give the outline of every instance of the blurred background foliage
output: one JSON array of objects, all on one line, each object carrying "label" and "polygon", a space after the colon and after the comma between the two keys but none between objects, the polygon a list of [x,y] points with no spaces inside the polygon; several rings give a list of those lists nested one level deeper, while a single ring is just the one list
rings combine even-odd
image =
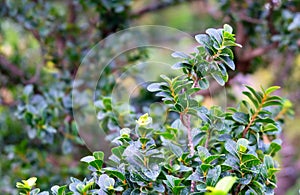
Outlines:
[{"label": "blurred background foliage", "polygon": [[[232,73],[231,79],[227,87],[228,104],[234,105],[242,96],[243,83],[258,87],[276,85],[283,87],[279,93],[293,102],[296,119],[288,121],[282,136],[284,142],[281,154],[278,158],[282,166],[279,177],[277,194],[296,194],[299,189],[300,178],[300,145],[298,141],[300,134],[299,128],[300,114],[300,57],[299,53],[300,41],[300,0],[264,0],[260,1],[242,0],[150,0],[68,0],[64,1],[28,0],[0,0],[0,156],[0,194],[16,194],[15,182],[36,175],[39,179],[38,184],[41,189],[46,189],[55,184],[63,184],[71,176],[83,178],[87,171],[85,165],[77,162],[89,152],[79,137],[72,114],[71,97],[72,81],[83,58],[92,46],[111,34],[120,30],[139,25],[163,25],[179,29],[193,36],[202,32],[209,27],[220,27],[225,23],[232,25],[236,31],[237,42],[243,45],[242,49],[235,49],[237,73]],[[157,52],[145,49],[137,49],[128,52],[112,62],[113,65],[106,69],[98,85],[97,96],[100,100],[109,95],[116,82],[116,76],[112,73],[115,69],[124,68],[147,59],[169,58],[169,53],[165,51]],[[133,99],[137,110],[144,111],[138,107],[156,101],[141,86],[136,93],[139,98]],[[208,91],[203,92],[204,102],[208,106],[214,104],[222,99],[222,95],[218,95],[219,87],[212,85],[211,90],[216,94],[213,98]],[[101,125],[112,125],[107,123]]]}]

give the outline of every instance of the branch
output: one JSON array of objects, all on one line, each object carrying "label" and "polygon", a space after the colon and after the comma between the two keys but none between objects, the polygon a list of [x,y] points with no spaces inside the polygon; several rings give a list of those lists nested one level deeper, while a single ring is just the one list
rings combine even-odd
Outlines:
[{"label": "branch", "polygon": [[[192,141],[191,124],[191,116],[188,114],[186,114],[180,113],[180,119],[183,125],[187,128],[188,140],[190,151],[191,158],[192,156],[193,158],[195,151],[194,146]],[[191,183],[191,187],[190,192],[194,192],[196,186],[195,181],[192,180]]]},{"label": "branch", "polygon": [[275,4],[273,0],[269,0],[269,4],[270,6],[268,15],[266,19],[267,19],[267,24],[271,34],[273,35],[278,34],[278,33],[274,25],[274,23],[272,19],[274,10]]},{"label": "branch", "polygon": [[35,83],[38,81],[40,74],[40,68],[38,67],[35,74],[31,79],[27,80],[25,78],[25,74],[23,70],[22,70],[16,65],[8,61],[4,55],[0,54],[0,71],[6,72],[10,79],[10,81],[18,83],[20,82],[24,84],[30,84]]},{"label": "branch", "polygon": [[155,11],[161,10],[170,7],[168,6],[173,6],[177,5],[181,3],[187,2],[200,1],[198,0],[187,0],[185,1],[180,1],[166,2],[154,4],[143,8],[142,9],[135,12],[131,14],[131,17],[139,17],[148,13]]},{"label": "branch", "polygon": [[190,149],[190,152],[191,156],[194,156],[195,150],[194,151],[194,146],[192,140],[191,127],[191,123],[190,125],[191,121],[190,120],[191,116],[188,114],[186,114],[180,113],[180,119],[183,125],[187,128],[188,140],[189,145]]},{"label": "branch", "polygon": [[239,61],[245,62],[250,61],[254,58],[262,55],[266,53],[270,50],[276,48],[278,46],[278,42],[273,42],[272,44],[258,48],[254,49],[248,54],[244,57],[240,58]]},{"label": "branch", "polygon": [[25,74],[24,73],[21,69],[20,69],[14,64],[13,64],[7,60],[5,56],[0,54],[0,69],[4,70],[6,72],[15,78],[17,77],[22,78],[23,78]]},{"label": "branch", "polygon": [[243,13],[240,13],[239,15],[239,19],[241,19],[243,21],[254,24],[263,24],[264,22],[260,19],[250,17]]}]

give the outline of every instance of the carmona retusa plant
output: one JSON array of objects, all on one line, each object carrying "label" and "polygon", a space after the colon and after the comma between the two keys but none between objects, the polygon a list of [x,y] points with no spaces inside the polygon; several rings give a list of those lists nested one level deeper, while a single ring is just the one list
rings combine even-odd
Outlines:
[{"label": "carmona retusa plant", "polygon": [[[232,27],[226,24],[220,29],[207,29],[205,34],[195,35],[196,41],[201,44],[195,48],[195,52],[190,54],[176,52],[171,55],[180,60],[171,67],[180,71],[180,75],[173,78],[161,75],[161,82],[153,83],[147,86],[148,91],[156,93],[167,107],[172,120],[168,120],[162,124],[156,124],[148,113],[136,118],[135,127],[123,127],[113,141],[112,155],[105,161],[103,152],[99,151],[80,159],[87,164],[92,173],[83,180],[76,179],[71,177],[68,185],[51,187],[51,193],[55,195],[79,194],[83,195],[92,194],[123,194],[127,195],[150,194],[172,194],[176,195],[197,194],[216,195],[239,194],[273,194],[276,187],[276,174],[279,170],[279,164],[274,160],[274,156],[281,148],[281,141],[278,136],[281,131],[285,116],[291,114],[291,102],[272,93],[280,87],[275,86],[258,91],[247,85],[243,94],[247,97],[236,107],[230,107],[224,110],[217,105],[207,108],[203,105],[199,91],[209,88],[209,81],[214,80],[223,87],[228,80],[227,69],[235,70],[233,47],[241,47],[235,40]],[[21,195],[50,194],[50,192],[40,192],[40,188],[35,188],[36,177],[16,183]],[[101,107],[110,113],[112,107],[110,98],[104,98]]]}]

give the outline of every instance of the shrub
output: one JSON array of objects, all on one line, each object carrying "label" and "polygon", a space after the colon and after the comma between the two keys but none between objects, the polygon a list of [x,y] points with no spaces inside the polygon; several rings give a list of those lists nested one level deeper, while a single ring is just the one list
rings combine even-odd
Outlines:
[{"label": "shrub", "polygon": [[[207,108],[202,105],[199,91],[207,89],[212,78],[221,85],[225,85],[228,80],[227,68],[235,70],[234,57],[231,47],[240,46],[236,43],[232,28],[226,23],[222,29],[207,29],[205,34],[201,34],[194,37],[201,45],[195,48],[195,53],[188,54],[176,52],[171,55],[182,60],[172,66],[181,71],[180,75],[173,79],[161,74],[162,81],[150,84],[147,89],[162,98],[170,113],[177,113],[171,123],[155,124],[147,112],[138,118],[134,129],[126,128],[121,129],[120,134],[111,141],[116,145],[111,149],[112,154],[106,161],[103,152],[98,151],[80,160],[88,164],[88,168],[92,173],[83,180],[71,178],[71,183],[65,186],[55,186],[51,188],[52,194],[59,195],[70,194],[199,194],[223,195],[228,194],[273,194],[276,187],[276,174],[279,170],[279,165],[273,158],[281,148],[281,142],[278,136],[281,131],[284,116],[291,113],[291,103],[287,100],[273,94],[279,87],[275,86],[257,91],[246,85],[247,91],[242,92],[249,100],[244,100],[235,108],[231,107],[224,110],[218,106]],[[35,177],[16,184],[22,194],[50,194],[47,192],[42,192],[37,188],[33,189],[36,179]],[[112,106],[106,97],[106,103],[108,107]]]}]

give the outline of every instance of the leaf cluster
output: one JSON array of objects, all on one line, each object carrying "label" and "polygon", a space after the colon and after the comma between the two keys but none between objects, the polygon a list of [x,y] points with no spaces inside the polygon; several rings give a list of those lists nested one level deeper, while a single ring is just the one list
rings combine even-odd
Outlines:
[{"label": "leaf cluster", "polygon": [[[196,40],[202,44],[197,50],[198,52],[187,55],[176,51],[172,56],[182,58],[183,62],[176,63],[173,67],[182,69],[182,75],[172,78],[162,75],[163,82],[153,83],[148,86],[149,91],[156,92],[169,107],[169,111],[179,113],[179,117],[171,123],[160,125],[153,124],[152,117],[147,113],[137,119],[134,127],[130,126],[120,129],[119,134],[111,141],[116,145],[111,150],[111,154],[106,161],[103,152],[98,151],[81,159],[92,173],[82,181],[74,178],[68,186],[55,186],[51,189],[53,194],[126,194],[130,195],[141,194],[173,194],[177,195],[190,194],[208,194],[212,195],[241,194],[273,194],[276,187],[276,177],[275,173],[279,171],[279,166],[273,157],[281,148],[281,142],[278,136],[281,130],[285,115],[292,114],[290,102],[272,93],[280,87],[275,86],[257,91],[246,85],[247,91],[243,92],[249,100],[243,100],[240,105],[235,108],[229,108],[225,111],[216,105],[210,108],[203,107],[196,93],[203,88],[200,80],[209,76],[213,77],[222,86],[227,80],[227,73],[225,65],[234,69],[231,46],[239,46],[235,41],[230,25],[224,25],[223,29],[208,29],[204,35],[197,35]],[[118,122],[117,118],[111,117],[111,99],[104,98],[97,104],[103,115],[103,121]],[[21,190],[25,188],[28,193],[31,189],[18,183],[17,187]]]}]

